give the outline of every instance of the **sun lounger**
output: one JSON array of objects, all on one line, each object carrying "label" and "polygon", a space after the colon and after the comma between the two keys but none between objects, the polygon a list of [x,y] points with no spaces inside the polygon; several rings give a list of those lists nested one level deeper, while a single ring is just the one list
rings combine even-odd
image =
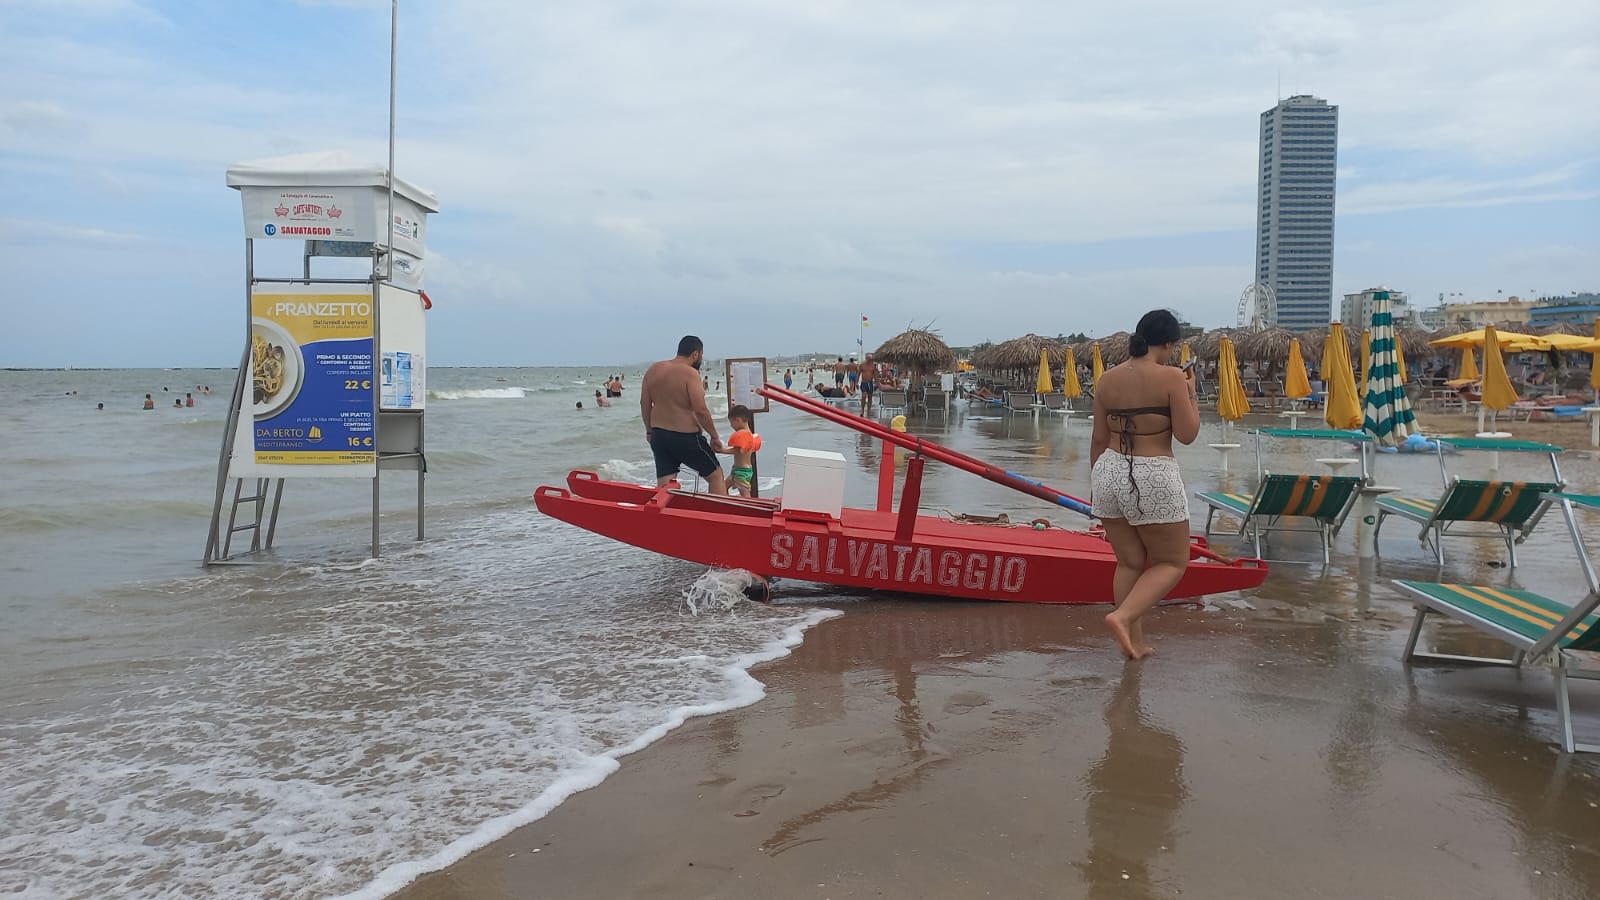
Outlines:
[{"label": "sun lounger", "polygon": [[904,413],[906,406],[906,391],[898,390],[883,390],[878,392],[876,407],[879,412],[893,416]]},{"label": "sun lounger", "polygon": [[923,401],[924,405],[924,416],[937,411],[942,415],[946,413],[947,394],[939,387],[926,387],[924,391]]},{"label": "sun lounger", "polygon": [[[1318,534],[1321,541],[1325,566],[1330,562],[1332,538],[1353,505],[1357,492],[1364,482],[1358,476],[1267,474],[1253,496],[1224,492],[1197,492],[1195,496],[1208,506],[1205,533],[1209,537],[1214,516],[1219,511],[1241,518],[1239,535],[1252,538],[1255,557],[1261,558],[1261,535],[1263,531],[1298,531]],[[1313,528],[1290,528],[1279,523],[1285,518],[1309,518],[1313,524]]]},{"label": "sun lounger", "polygon": [[1042,394],[1042,400],[1048,413],[1070,416],[1072,411],[1068,408],[1066,396],[1061,392]]},{"label": "sun lounger", "polygon": [[[1561,745],[1566,752],[1600,752],[1600,744],[1575,742],[1567,681],[1571,678],[1600,680],[1600,669],[1593,666],[1593,653],[1600,650],[1600,621],[1594,613],[1600,602],[1600,592],[1592,592],[1573,607],[1531,591],[1468,585],[1397,581],[1396,585],[1413,597],[1417,611],[1404,652],[1403,660],[1517,667],[1548,657],[1554,667],[1557,709],[1562,732]],[[1431,612],[1458,621],[1509,644],[1515,650],[1509,658],[1468,657],[1417,651],[1424,619]]]},{"label": "sun lounger", "polygon": [[1457,526],[1475,524],[1491,525],[1505,542],[1511,567],[1517,566],[1516,544],[1530,534],[1547,496],[1561,491],[1561,484],[1548,482],[1481,481],[1456,478],[1437,500],[1397,496],[1380,497],[1377,501],[1378,515],[1374,531],[1375,540],[1388,516],[1398,516],[1420,524],[1419,540],[1424,546],[1432,548],[1439,566],[1444,564],[1443,538],[1448,534],[1458,534]]},{"label": "sun lounger", "polygon": [[1005,393],[1006,409],[1013,414],[1034,414],[1034,394],[1015,391],[1008,391]]}]

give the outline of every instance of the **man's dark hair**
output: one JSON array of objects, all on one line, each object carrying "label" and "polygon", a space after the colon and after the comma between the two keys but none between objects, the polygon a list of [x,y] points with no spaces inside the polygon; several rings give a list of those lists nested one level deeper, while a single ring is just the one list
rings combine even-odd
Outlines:
[{"label": "man's dark hair", "polygon": [[686,358],[694,353],[703,351],[703,342],[699,337],[691,335],[687,335],[680,339],[677,349],[677,356]]},{"label": "man's dark hair", "polygon": [[729,409],[729,420],[736,420],[753,425],[753,415],[751,411],[747,406],[740,404],[736,404]]}]

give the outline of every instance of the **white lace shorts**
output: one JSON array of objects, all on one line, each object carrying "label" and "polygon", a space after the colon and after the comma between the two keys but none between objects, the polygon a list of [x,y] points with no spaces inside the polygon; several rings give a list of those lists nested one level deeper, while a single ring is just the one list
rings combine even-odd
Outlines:
[{"label": "white lace shorts", "polygon": [[[1091,472],[1091,496],[1094,516],[1101,518],[1123,518],[1133,525],[1141,525],[1188,522],[1190,518],[1188,499],[1176,459],[1168,456],[1126,456],[1107,448],[1099,458]],[[1130,459],[1132,464],[1132,476],[1130,480]]]}]

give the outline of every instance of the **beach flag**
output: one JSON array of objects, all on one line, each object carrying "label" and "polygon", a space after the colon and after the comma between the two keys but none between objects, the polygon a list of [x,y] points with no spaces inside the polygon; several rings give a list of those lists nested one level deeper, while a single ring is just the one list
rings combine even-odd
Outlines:
[{"label": "beach flag", "polygon": [[870,323],[867,315],[863,314],[861,317],[861,327],[869,327]]}]

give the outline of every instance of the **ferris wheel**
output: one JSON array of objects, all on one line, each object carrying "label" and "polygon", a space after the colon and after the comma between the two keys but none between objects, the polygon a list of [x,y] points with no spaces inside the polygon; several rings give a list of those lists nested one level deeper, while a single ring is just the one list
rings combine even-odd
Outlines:
[{"label": "ferris wheel", "polygon": [[1276,324],[1278,317],[1276,292],[1270,285],[1257,281],[1246,287],[1239,300],[1237,312],[1237,327],[1258,332]]}]

